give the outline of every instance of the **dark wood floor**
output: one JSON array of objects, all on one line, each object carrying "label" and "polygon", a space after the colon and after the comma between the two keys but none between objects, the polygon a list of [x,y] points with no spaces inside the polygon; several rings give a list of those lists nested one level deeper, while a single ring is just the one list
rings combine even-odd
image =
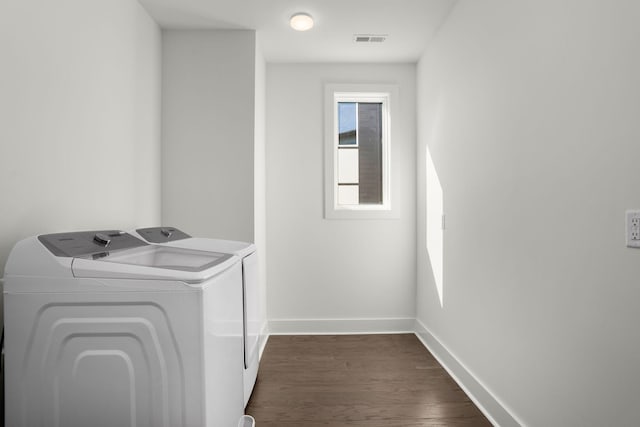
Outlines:
[{"label": "dark wood floor", "polygon": [[492,426],[489,422],[413,334],[395,334],[391,335],[288,336],[271,336],[264,351],[257,382],[246,412],[256,418],[256,427],[282,427],[357,426],[380,427],[449,426]]}]

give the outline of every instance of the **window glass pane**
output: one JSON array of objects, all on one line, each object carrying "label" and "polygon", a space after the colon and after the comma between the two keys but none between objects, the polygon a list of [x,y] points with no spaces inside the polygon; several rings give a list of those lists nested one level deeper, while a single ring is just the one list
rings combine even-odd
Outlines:
[{"label": "window glass pane", "polygon": [[359,172],[359,204],[380,204],[383,202],[382,187],[382,103],[358,103],[358,118],[359,164],[358,168]]},{"label": "window glass pane", "polygon": [[358,185],[338,185],[338,205],[359,205],[359,194]]},{"label": "window glass pane", "polygon": [[354,184],[358,183],[359,174],[358,169],[359,169],[358,148],[338,148],[338,183],[343,184],[347,183]]},{"label": "window glass pane", "polygon": [[357,140],[356,137],[356,103],[346,102],[338,102],[338,109],[339,145],[355,145]]}]

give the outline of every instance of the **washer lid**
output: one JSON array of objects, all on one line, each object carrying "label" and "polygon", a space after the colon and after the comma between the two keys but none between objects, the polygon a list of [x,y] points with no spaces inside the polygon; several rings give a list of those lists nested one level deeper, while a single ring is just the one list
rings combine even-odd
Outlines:
[{"label": "washer lid", "polygon": [[208,279],[225,270],[239,260],[236,256],[227,254],[166,246],[148,245],[119,251],[95,253],[73,258],[72,269],[74,277],[148,279],[176,280],[190,283],[199,283]]}]

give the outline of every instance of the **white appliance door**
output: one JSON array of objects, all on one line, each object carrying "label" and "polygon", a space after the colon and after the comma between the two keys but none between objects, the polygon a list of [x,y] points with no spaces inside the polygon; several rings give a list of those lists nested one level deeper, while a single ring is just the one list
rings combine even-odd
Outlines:
[{"label": "white appliance door", "polygon": [[257,253],[255,252],[243,258],[243,286],[244,308],[244,373],[243,377],[244,389],[244,405],[246,406],[250,398],[256,381],[259,362],[259,338],[261,325],[260,320],[258,260]]},{"label": "white appliance door", "polygon": [[259,301],[258,274],[258,262],[257,253],[255,252],[243,259],[243,279],[245,323],[246,327],[245,336],[245,369],[249,366],[252,360],[257,359],[258,345],[260,330]]}]

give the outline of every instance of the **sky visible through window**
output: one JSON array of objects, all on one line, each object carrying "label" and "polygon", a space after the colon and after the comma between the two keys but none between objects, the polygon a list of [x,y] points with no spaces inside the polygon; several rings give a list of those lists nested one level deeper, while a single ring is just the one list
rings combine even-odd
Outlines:
[{"label": "sky visible through window", "polygon": [[339,133],[343,133],[356,130],[356,103],[348,102],[340,102],[338,106],[339,120]]}]

